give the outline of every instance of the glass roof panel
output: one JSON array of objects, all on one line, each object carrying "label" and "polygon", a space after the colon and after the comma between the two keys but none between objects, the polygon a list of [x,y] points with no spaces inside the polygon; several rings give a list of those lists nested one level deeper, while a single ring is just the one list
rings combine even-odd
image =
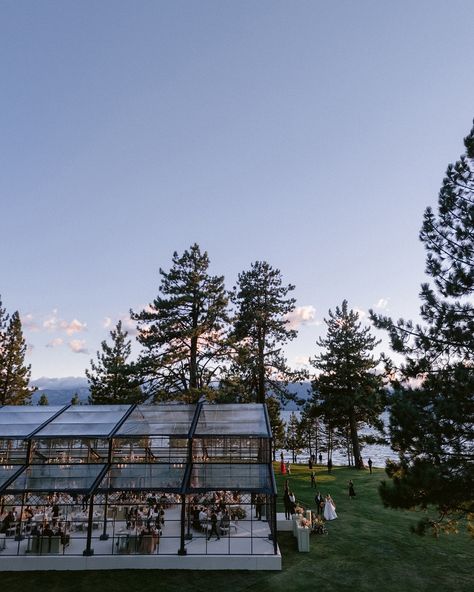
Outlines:
[{"label": "glass roof panel", "polygon": [[228,464],[206,463],[193,464],[190,485],[190,490],[256,490],[264,492],[272,493],[272,482],[270,476],[270,472],[269,465],[259,464]]},{"label": "glass roof panel", "polygon": [[48,424],[33,437],[36,439],[47,437],[107,437],[112,431],[130,408],[130,405],[74,405],[67,409]]},{"label": "glass roof panel", "polygon": [[197,407],[193,405],[184,405],[162,404],[160,405],[143,405],[136,407],[118,431],[116,436],[143,436],[147,435],[187,436]]},{"label": "glass roof panel", "polygon": [[194,436],[233,435],[271,437],[268,431],[264,407],[262,404],[222,404],[218,405],[203,405],[199,417]]},{"label": "glass roof panel", "polygon": [[25,405],[21,406],[5,406],[0,408],[0,438],[18,439],[26,437],[61,410],[65,406],[33,406]]},{"label": "glass roof panel", "polygon": [[163,491],[170,490],[180,490],[186,468],[186,464],[118,464],[111,467],[102,481],[99,487],[99,491],[124,490],[159,490]]},{"label": "glass roof panel", "polygon": [[17,472],[19,471],[21,467],[17,465],[14,466],[11,465],[7,466],[1,466],[0,469],[0,490],[4,484]]}]

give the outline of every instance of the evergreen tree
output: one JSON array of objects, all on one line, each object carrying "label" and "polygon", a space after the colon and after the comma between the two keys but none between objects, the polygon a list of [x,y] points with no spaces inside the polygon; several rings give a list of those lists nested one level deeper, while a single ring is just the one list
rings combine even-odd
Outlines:
[{"label": "evergreen tree", "polygon": [[112,346],[104,340],[101,345],[102,351],[97,351],[97,362],[91,361],[91,370],[84,371],[88,379],[90,392],[89,403],[94,404],[137,403],[143,401],[143,395],[137,378],[134,364],[127,361],[131,354],[131,342],[128,338],[128,333],[122,329],[122,324],[120,320],[114,330],[110,331]]},{"label": "evergreen tree", "polygon": [[37,405],[40,406],[47,406],[49,405],[49,401],[46,393],[42,393],[38,401]]},{"label": "evergreen tree", "polygon": [[294,289],[293,285],[283,286],[280,271],[271,267],[267,262],[256,261],[249,270],[239,274],[237,285],[233,293],[233,301],[236,307],[236,311],[233,338],[235,343],[236,353],[230,373],[241,377],[242,385],[254,401],[264,403],[267,395],[273,393],[287,399],[293,398],[286,388],[290,380],[302,380],[302,373],[293,372],[288,366],[282,351],[282,346],[296,337],[298,332],[288,327],[287,315],[295,309],[295,299],[288,296]]},{"label": "evergreen tree", "polygon": [[295,463],[297,462],[297,457],[303,444],[301,436],[300,425],[299,421],[295,413],[291,412],[289,420],[287,425],[286,434],[286,447],[292,454],[292,462]]},{"label": "evergreen tree", "polygon": [[321,425],[321,421],[317,414],[313,412],[313,407],[310,400],[302,408],[300,423],[300,432],[303,446],[308,449],[310,456],[313,454],[317,457],[321,449],[321,441],[324,431]]},{"label": "evergreen tree", "polygon": [[392,446],[399,451],[399,462],[388,465],[387,472],[394,480],[383,485],[381,492],[384,503],[393,507],[434,508],[438,514],[430,514],[419,524],[418,532],[422,533],[431,526],[436,534],[443,529],[450,531],[456,528],[457,518],[468,516],[468,526],[474,535],[474,279],[474,127],[464,141],[466,152],[455,165],[449,165],[439,193],[437,213],[428,207],[425,212],[420,238],[426,248],[426,272],[433,282],[421,284],[421,324],[400,320],[396,323],[389,318],[370,312],[376,326],[388,331],[393,349],[404,355],[404,362],[398,370],[391,416],[391,430]]},{"label": "evergreen tree", "polygon": [[158,399],[180,399],[191,402],[197,401],[201,395],[206,393],[212,398],[213,392],[212,385],[216,383],[227,356],[226,327],[228,320],[228,297],[224,287],[224,276],[212,276],[208,274],[209,258],[206,252],[202,253],[198,245],[194,244],[180,256],[174,252],[171,269],[167,272],[160,268],[161,282],[159,294],[146,310],[132,315],[140,329],[138,339],[144,349],[140,359],[141,370],[146,380],[148,392]]},{"label": "evergreen tree", "polygon": [[34,389],[29,388],[29,384],[31,372],[31,366],[24,363],[27,347],[26,342],[23,335],[20,317],[18,312],[14,312],[8,322],[5,329],[6,316],[3,308],[0,312],[0,326],[4,327],[0,345],[0,405],[16,405],[29,404],[31,396]]},{"label": "evergreen tree", "polygon": [[267,397],[266,403],[269,417],[273,441],[273,460],[276,460],[276,449],[284,448],[285,444],[285,423],[281,418],[280,402],[274,397]]},{"label": "evergreen tree", "polygon": [[334,313],[330,310],[328,319],[324,319],[327,326],[327,334],[325,338],[320,338],[317,343],[319,347],[326,348],[324,352],[310,360],[314,368],[321,372],[313,385],[315,397],[322,413],[331,428],[349,429],[355,466],[363,469],[359,432],[360,424],[365,424],[381,430],[383,425],[380,419],[380,415],[384,408],[383,379],[375,371],[381,359],[374,358],[371,354],[379,342],[371,335],[368,327],[362,328],[357,313],[349,309],[345,299],[341,308],[337,307]]},{"label": "evergreen tree", "polygon": [[80,401],[78,393],[76,392],[71,399],[70,404],[73,405],[80,405]]}]

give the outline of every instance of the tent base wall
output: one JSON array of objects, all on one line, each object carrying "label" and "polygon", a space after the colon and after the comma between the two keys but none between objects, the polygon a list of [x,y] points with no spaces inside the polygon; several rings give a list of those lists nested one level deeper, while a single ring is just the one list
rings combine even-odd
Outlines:
[{"label": "tent base wall", "polygon": [[154,557],[122,556],[46,557],[16,557],[0,558],[0,571],[42,571],[46,570],[67,571],[136,569],[198,570],[219,570],[278,571],[282,569],[280,551],[277,555],[261,556],[232,555],[224,556],[197,555],[189,556],[158,556]]}]

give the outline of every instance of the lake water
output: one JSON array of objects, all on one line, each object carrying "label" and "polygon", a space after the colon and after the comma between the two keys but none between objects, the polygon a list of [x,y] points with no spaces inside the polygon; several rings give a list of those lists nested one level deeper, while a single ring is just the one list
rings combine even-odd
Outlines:
[{"label": "lake water", "polygon": [[[365,445],[361,454],[365,464],[370,456],[375,467],[385,467],[386,459],[398,460],[397,454],[389,446],[376,444],[374,445]],[[334,450],[332,458],[334,465],[347,465],[347,456],[343,450]],[[298,456],[298,462],[307,463],[309,459],[309,450],[303,450]],[[282,410],[281,415],[284,422],[288,423],[292,411]],[[283,451],[285,461],[291,461],[291,453],[287,451]],[[382,417],[386,426],[388,423],[388,413],[384,413]],[[361,434],[372,434],[372,430],[369,428],[365,430],[361,430]],[[323,452],[323,463],[326,463],[327,457]],[[295,411],[295,415],[299,418],[301,412]],[[280,459],[280,450],[277,450],[277,458]]]}]

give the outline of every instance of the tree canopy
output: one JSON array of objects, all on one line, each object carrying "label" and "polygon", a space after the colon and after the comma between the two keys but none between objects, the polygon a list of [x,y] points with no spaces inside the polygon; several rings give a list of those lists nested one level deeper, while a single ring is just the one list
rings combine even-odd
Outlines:
[{"label": "tree canopy", "polygon": [[423,283],[421,289],[420,324],[402,320],[397,321],[371,312],[371,316],[376,326],[388,331],[393,349],[405,357],[398,370],[391,419],[392,446],[399,451],[399,462],[387,467],[392,481],[383,485],[381,492],[384,502],[393,507],[411,507],[437,510],[428,514],[418,527],[420,534],[430,527],[436,532],[456,529],[458,518],[467,517],[469,527],[473,533],[474,503],[474,178],[474,127],[464,141],[466,153],[453,165],[449,165],[439,193],[437,212],[430,207],[425,210],[420,236],[426,251],[426,272],[431,281]]},{"label": "tree canopy", "polygon": [[219,373],[226,361],[227,351],[226,333],[228,320],[228,296],[225,290],[223,276],[211,276],[208,271],[210,262],[207,252],[202,253],[199,245],[194,244],[181,255],[173,254],[171,270],[165,271],[160,268],[161,282],[158,295],[146,309],[131,316],[138,322],[139,333],[138,340],[143,347],[139,363],[148,393],[156,399],[179,399],[194,402],[204,393],[210,394],[212,383],[217,380]]},{"label": "tree canopy", "polygon": [[299,380],[303,375],[290,369],[283,352],[283,345],[297,337],[297,331],[289,327],[287,315],[295,309],[295,299],[289,295],[294,289],[293,284],[284,285],[280,270],[274,268],[264,261],[257,261],[251,265],[251,269],[239,274],[237,285],[234,289],[232,299],[235,306],[234,328],[232,336],[235,349],[231,375],[239,378],[241,389],[247,393],[250,400],[263,403],[266,397],[272,394],[285,398],[292,398],[286,387],[290,380]]},{"label": "tree canopy", "polygon": [[[91,369],[85,371],[89,384],[90,395],[89,404],[98,404],[137,403],[142,401],[144,397],[137,377],[134,363],[128,361],[131,353],[131,342],[128,338],[128,333],[122,329],[122,324],[119,320],[114,330],[110,331],[112,346],[104,340],[101,345],[101,351],[97,351],[97,361],[91,360]],[[70,404],[77,404],[79,400],[76,392]]]},{"label": "tree canopy", "polygon": [[327,326],[327,335],[316,342],[325,351],[309,360],[313,367],[320,373],[313,384],[314,401],[316,405],[316,415],[322,415],[331,428],[347,428],[350,435],[355,466],[359,469],[363,467],[359,434],[359,427],[362,423],[382,430],[380,415],[384,407],[384,389],[382,376],[377,370],[381,359],[371,354],[379,343],[371,333],[369,327],[362,327],[358,313],[348,308],[348,302],[344,300],[341,307],[336,307],[335,312],[329,311],[329,318],[324,320]]}]

